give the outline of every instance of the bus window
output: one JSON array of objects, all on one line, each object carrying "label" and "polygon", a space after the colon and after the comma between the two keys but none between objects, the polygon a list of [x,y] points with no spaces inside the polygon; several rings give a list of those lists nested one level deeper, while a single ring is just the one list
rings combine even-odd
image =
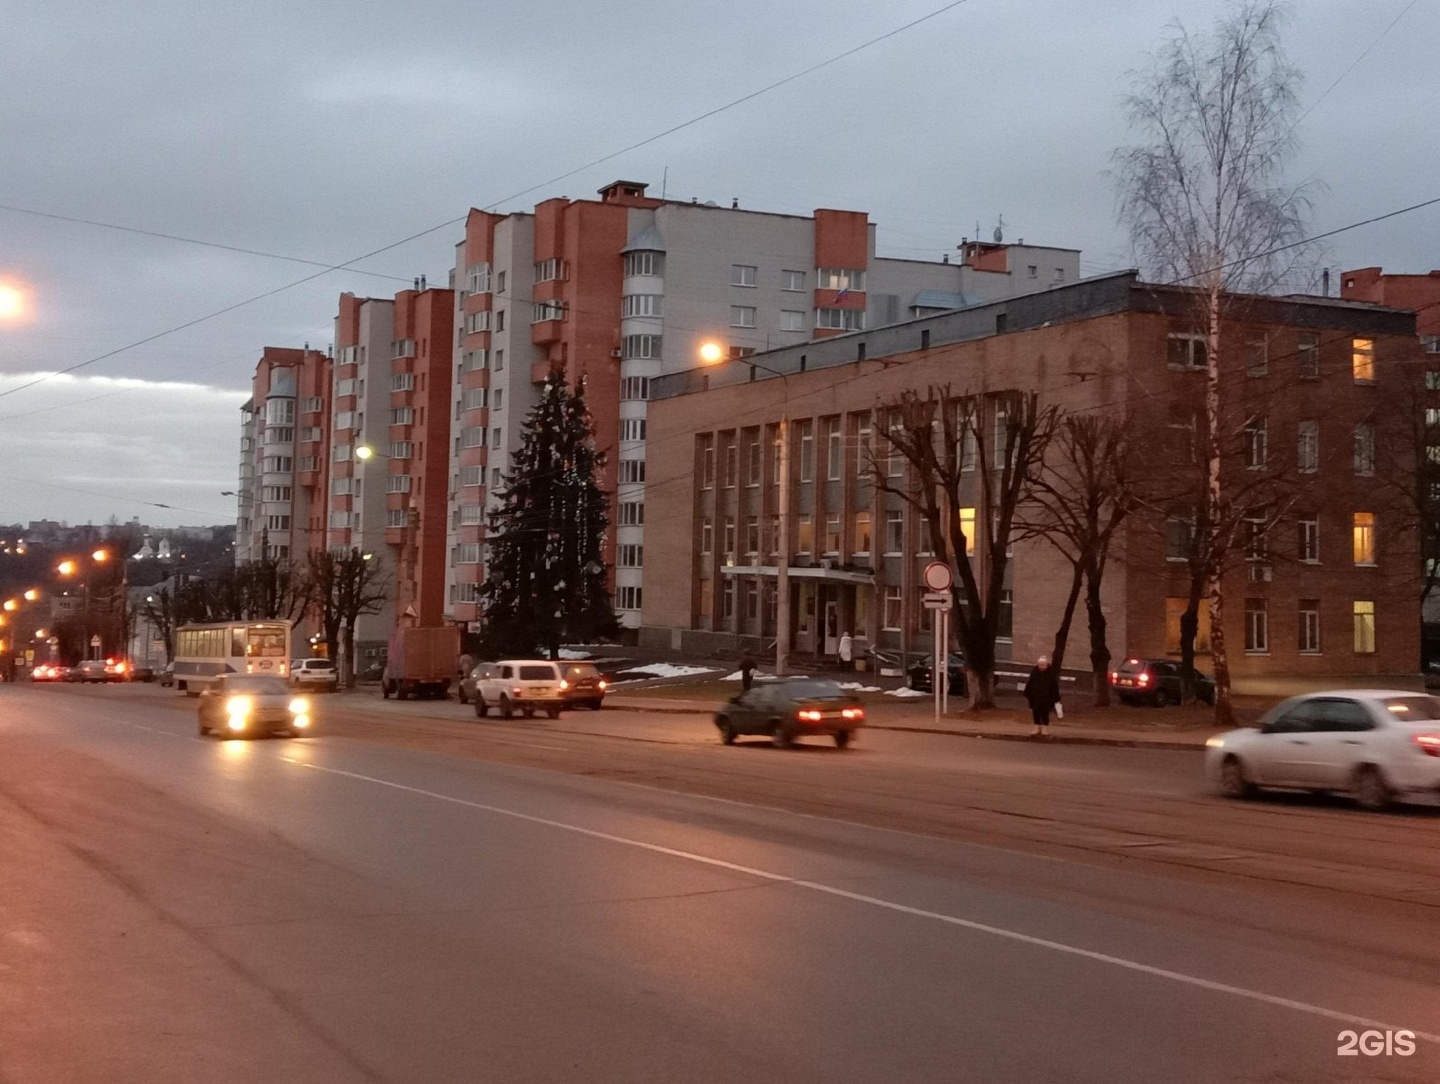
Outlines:
[{"label": "bus window", "polygon": [[230,629],[231,638],[230,649],[230,655],[233,657],[243,657],[247,654],[246,649],[246,640],[245,629],[240,627]]}]

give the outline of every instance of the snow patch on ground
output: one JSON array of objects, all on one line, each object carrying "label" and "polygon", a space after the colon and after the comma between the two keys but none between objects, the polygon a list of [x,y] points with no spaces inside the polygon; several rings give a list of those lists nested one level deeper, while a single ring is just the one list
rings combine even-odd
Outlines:
[{"label": "snow patch on ground", "polygon": [[689,665],[681,665],[665,663],[654,663],[620,671],[624,674],[636,674],[664,678],[680,678],[712,673],[712,668]]},{"label": "snow patch on ground", "polygon": [[[778,679],[772,674],[768,674],[757,672],[752,673],[753,680],[760,681],[773,681]],[[743,676],[741,671],[737,670],[718,680],[738,682],[742,681]]]},{"label": "snow patch on ground", "polygon": [[590,652],[568,648],[561,648],[558,653],[561,660],[587,660],[592,657]]},{"label": "snow patch on ground", "polygon": [[904,687],[886,691],[885,695],[901,698],[930,698],[934,694]]},{"label": "snow patch on ground", "polygon": [[839,683],[841,689],[856,692],[881,692],[880,687],[866,685],[862,683],[852,681]]}]

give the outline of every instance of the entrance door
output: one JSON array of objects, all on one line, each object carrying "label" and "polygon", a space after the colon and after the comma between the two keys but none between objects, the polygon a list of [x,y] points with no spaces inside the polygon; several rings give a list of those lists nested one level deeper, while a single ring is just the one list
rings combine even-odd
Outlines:
[{"label": "entrance door", "polygon": [[824,605],[824,638],[823,655],[828,656],[838,655],[840,634],[839,621],[839,603],[834,600],[827,600]]}]

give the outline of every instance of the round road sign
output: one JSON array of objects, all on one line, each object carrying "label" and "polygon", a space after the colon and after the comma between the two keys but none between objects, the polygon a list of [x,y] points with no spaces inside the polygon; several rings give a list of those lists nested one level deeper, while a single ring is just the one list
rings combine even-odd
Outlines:
[{"label": "round road sign", "polygon": [[952,586],[953,576],[951,569],[947,563],[939,561],[932,561],[925,566],[923,577],[926,587],[932,591],[946,591]]}]

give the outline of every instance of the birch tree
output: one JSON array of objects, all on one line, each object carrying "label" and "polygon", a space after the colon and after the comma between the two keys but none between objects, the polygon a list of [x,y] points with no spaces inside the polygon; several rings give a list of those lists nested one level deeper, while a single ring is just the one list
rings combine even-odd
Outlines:
[{"label": "birch tree", "polygon": [[[1304,256],[1301,241],[1309,208],[1308,186],[1286,184],[1283,171],[1293,158],[1299,72],[1288,63],[1281,45],[1283,7],[1274,0],[1237,0],[1205,34],[1172,25],[1147,69],[1135,73],[1125,107],[1136,144],[1118,149],[1114,156],[1120,220],[1128,229],[1138,263],[1151,279],[1194,287],[1196,324],[1204,329],[1206,348],[1205,390],[1200,433],[1205,485],[1203,507],[1197,518],[1197,547],[1207,555],[1203,590],[1208,604],[1216,685],[1216,721],[1222,725],[1233,724],[1221,573],[1234,536],[1227,537],[1227,479],[1223,464],[1220,365],[1229,294],[1269,292],[1297,271]],[[1187,614],[1188,633],[1193,639],[1194,617]]]}]

